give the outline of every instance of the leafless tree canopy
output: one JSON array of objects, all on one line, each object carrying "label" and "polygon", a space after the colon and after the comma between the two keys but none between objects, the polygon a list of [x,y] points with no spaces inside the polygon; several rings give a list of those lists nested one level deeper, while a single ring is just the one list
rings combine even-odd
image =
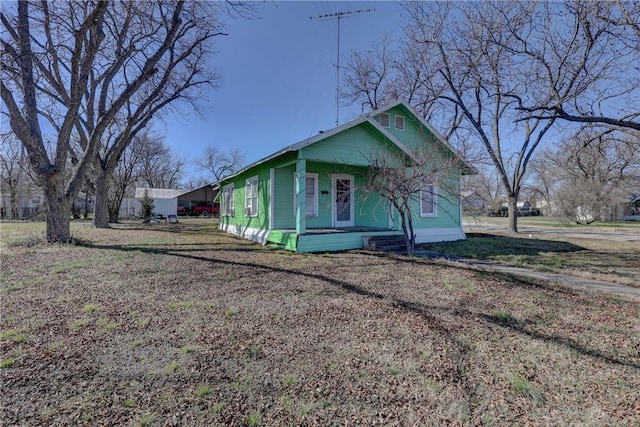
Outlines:
[{"label": "leafless tree canopy", "polygon": [[206,148],[202,156],[196,160],[196,164],[202,169],[212,175],[214,182],[218,182],[224,178],[238,171],[247,164],[245,155],[240,149],[233,149],[226,151],[224,151],[212,145]]},{"label": "leafless tree canopy", "polygon": [[606,124],[629,129],[640,130],[640,29],[640,3],[620,0],[609,2],[578,1],[563,4],[541,3],[525,22],[526,33],[510,27],[510,34],[516,41],[508,50],[521,59],[524,70],[529,70],[535,90],[521,107],[524,117],[557,118],[573,122]]},{"label": "leafless tree canopy", "polygon": [[[413,217],[426,192],[431,197],[451,201],[460,199],[460,190],[459,183],[457,178],[464,166],[460,162],[450,151],[436,144],[425,144],[407,153],[399,150],[389,151],[382,153],[371,153],[369,157],[369,167],[363,169],[360,177],[362,184],[357,187],[364,198],[375,196],[389,202],[394,208],[392,212],[398,215],[405,239],[406,246],[409,253],[413,253],[415,249],[415,238]],[[452,215],[454,212],[442,212],[443,215]]]},{"label": "leafless tree canopy", "polygon": [[24,204],[24,199],[34,193],[37,187],[29,173],[24,156],[24,150],[21,144],[11,132],[1,135],[2,141],[0,148],[0,186],[2,189],[2,218],[12,218],[23,219],[25,213],[23,212]]},{"label": "leafless tree canopy", "polygon": [[345,83],[345,99],[373,108],[388,97],[401,97],[406,99],[431,122],[443,129],[453,145],[475,161],[489,160],[495,168],[508,201],[511,231],[517,232],[516,204],[526,179],[529,163],[541,143],[549,138],[549,130],[569,121],[605,123],[637,130],[640,108],[640,52],[637,25],[640,7],[638,3],[572,2],[487,2],[409,2],[403,4],[405,15],[405,33],[397,49],[391,50],[386,42],[368,52],[352,54]]},{"label": "leafless tree canopy", "polygon": [[162,138],[155,137],[145,130],[134,137],[123,152],[113,174],[109,194],[109,222],[118,222],[120,207],[125,197],[133,197],[136,186],[155,188],[177,188],[183,176],[185,161],[171,151],[170,147],[166,146]]},{"label": "leafless tree canopy", "polygon": [[563,142],[555,149],[548,148],[541,152],[534,166],[533,186],[543,195],[549,206],[548,213],[580,222],[589,222],[613,218],[618,205],[640,190],[640,152],[637,148],[638,134],[623,132],[615,129],[603,130],[598,127],[590,126],[581,130]]},{"label": "leafless tree canopy", "polygon": [[[0,17],[3,25],[1,67],[2,71],[1,94],[13,130],[27,149],[31,166],[45,190],[47,211],[47,236],[49,240],[69,240],[68,212],[69,205],[83,184],[85,176],[91,169],[104,175],[104,184],[96,182],[96,195],[106,193],[108,178],[126,145],[159,112],[178,100],[197,102],[196,90],[215,83],[217,77],[204,62],[212,51],[211,40],[222,33],[217,22],[216,3],[167,1],[155,2],[105,2],[101,1],[37,2],[20,1],[17,5],[4,8]],[[49,157],[42,136],[43,126],[55,132],[54,153]]]}]

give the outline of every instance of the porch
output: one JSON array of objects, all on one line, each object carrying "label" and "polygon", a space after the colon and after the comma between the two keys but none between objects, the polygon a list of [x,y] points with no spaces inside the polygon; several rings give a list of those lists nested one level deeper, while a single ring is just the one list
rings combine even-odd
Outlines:
[{"label": "porch", "polygon": [[337,251],[364,248],[363,239],[364,237],[400,235],[403,232],[386,228],[364,227],[354,226],[350,227],[314,228],[307,228],[304,233],[298,233],[293,229],[282,229],[270,230],[266,242],[277,245],[284,249],[296,252],[314,252]]}]

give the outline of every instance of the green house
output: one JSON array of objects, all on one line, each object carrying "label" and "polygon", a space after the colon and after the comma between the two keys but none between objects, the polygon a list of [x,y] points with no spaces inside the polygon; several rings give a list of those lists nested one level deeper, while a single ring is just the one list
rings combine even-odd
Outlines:
[{"label": "green house", "polygon": [[[413,108],[402,100],[285,148],[243,169],[220,182],[220,229],[263,244],[275,244],[292,251],[303,252],[335,251],[362,248],[364,237],[403,234],[398,214],[388,201],[377,194],[362,191],[367,170],[372,164],[372,157],[408,153],[415,147],[433,147],[434,156],[450,156],[460,165],[451,172],[450,182],[459,190],[460,176],[473,170]],[[434,189],[416,200],[413,218],[416,243],[465,239],[462,227],[459,192],[441,189]]]}]

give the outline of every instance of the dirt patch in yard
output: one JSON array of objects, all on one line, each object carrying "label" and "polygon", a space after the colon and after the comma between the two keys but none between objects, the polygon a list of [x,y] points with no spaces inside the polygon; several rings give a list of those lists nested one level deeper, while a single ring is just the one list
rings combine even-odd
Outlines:
[{"label": "dirt patch in yard", "polygon": [[1,337],[2,425],[514,425],[636,425],[640,415],[640,303],[602,295],[584,294],[568,288],[506,275],[472,271],[428,260],[358,251],[300,255],[267,248],[216,231],[214,221],[195,221],[176,224],[120,225],[111,230],[77,229],[80,245],[20,245],[2,248]]}]

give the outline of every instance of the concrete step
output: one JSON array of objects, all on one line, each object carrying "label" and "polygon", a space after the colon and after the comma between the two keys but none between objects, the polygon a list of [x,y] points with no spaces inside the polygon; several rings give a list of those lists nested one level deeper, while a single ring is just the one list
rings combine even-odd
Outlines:
[{"label": "concrete step", "polygon": [[365,249],[382,251],[389,252],[399,252],[406,251],[406,245],[404,240],[404,236],[400,235],[393,235],[391,236],[367,236],[363,238],[363,244]]}]

